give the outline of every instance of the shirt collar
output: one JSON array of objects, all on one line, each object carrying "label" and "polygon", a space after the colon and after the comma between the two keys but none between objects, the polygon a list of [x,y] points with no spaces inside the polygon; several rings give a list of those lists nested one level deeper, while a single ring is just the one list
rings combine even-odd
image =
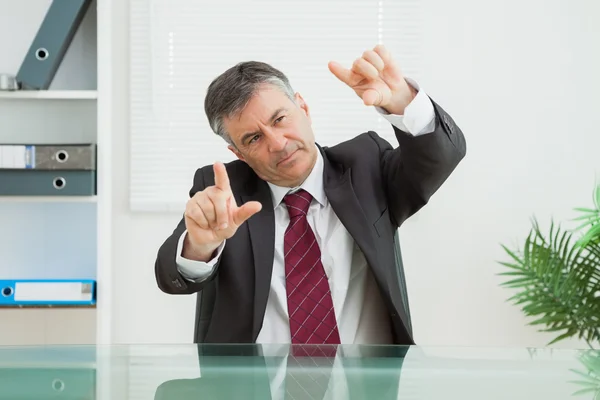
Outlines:
[{"label": "shirt collar", "polygon": [[317,160],[311,172],[304,182],[300,186],[293,188],[277,186],[267,181],[269,188],[270,186],[274,209],[281,203],[286,194],[302,189],[306,190],[314,199],[324,206],[327,202],[323,186],[323,177],[324,163],[322,155],[317,147]]}]

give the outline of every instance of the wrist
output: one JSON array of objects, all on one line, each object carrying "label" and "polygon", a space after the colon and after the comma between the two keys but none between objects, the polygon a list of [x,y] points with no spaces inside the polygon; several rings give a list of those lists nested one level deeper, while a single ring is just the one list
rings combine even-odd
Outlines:
[{"label": "wrist", "polygon": [[195,244],[190,238],[189,234],[187,234],[183,242],[182,257],[189,260],[199,261],[206,262],[210,261],[214,256],[216,251],[221,243],[203,244]]},{"label": "wrist", "polygon": [[403,90],[395,96],[392,96],[391,101],[387,105],[380,107],[390,114],[399,115],[404,115],[406,107],[414,100],[418,92],[412,85],[406,84],[406,90]]}]

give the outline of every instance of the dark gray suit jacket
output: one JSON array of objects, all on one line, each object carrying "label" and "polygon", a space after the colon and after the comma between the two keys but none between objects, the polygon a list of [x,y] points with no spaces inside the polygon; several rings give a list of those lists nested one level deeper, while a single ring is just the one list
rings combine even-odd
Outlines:
[{"label": "dark gray suit jacket", "polygon": [[[429,134],[414,136],[393,127],[400,146],[395,148],[375,133],[370,131],[334,146],[320,149],[324,158],[324,189],[333,209],[364,254],[374,276],[389,314],[395,344],[414,344],[405,290],[400,283],[403,279],[403,267],[398,264],[395,240],[398,227],[408,218],[424,206],[455,168],[466,153],[465,137],[451,117],[434,101],[435,131]],[[209,343],[254,343],[261,329],[269,292],[274,255],[275,228],[274,209],[268,184],[259,178],[246,163],[239,160],[226,164],[232,191],[239,205],[251,200],[262,202],[262,210],[241,226],[232,238],[228,240],[214,273],[208,280],[198,283],[188,281],[179,272],[175,261],[178,241],[186,226],[183,219],[159,249],[155,267],[158,286],[162,291],[172,294],[191,294],[200,292],[197,313],[198,323],[195,341]],[[197,170],[189,197],[215,183],[211,164]]]}]

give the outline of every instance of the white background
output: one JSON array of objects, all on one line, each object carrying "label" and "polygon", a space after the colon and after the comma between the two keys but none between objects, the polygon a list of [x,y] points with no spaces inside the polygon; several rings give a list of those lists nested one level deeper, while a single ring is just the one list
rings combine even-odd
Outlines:
[{"label": "white background", "polygon": [[[502,270],[496,261],[504,257],[499,243],[514,245],[524,240],[534,213],[541,221],[570,219],[572,207],[591,205],[591,192],[599,167],[598,150],[600,146],[598,102],[600,59],[594,49],[600,41],[600,31],[595,22],[600,14],[600,3],[585,1],[496,1],[492,2],[424,0],[422,4],[423,22],[423,44],[420,82],[453,116],[467,136],[468,152],[466,159],[426,208],[401,229],[402,240],[416,340],[419,344],[474,346],[543,346],[552,338],[529,327],[519,309],[505,301],[511,294],[498,286],[501,280],[495,275]],[[157,249],[179,221],[180,213],[155,215],[129,212],[129,183],[128,46],[128,2],[116,2],[114,6],[113,35],[113,175],[114,183],[113,226],[113,338],[115,342],[190,342],[192,338],[195,300],[192,296],[171,296],[160,293],[156,287],[153,268]],[[199,166],[214,161],[208,158],[197,161]],[[575,342],[563,342],[560,346],[581,346]],[[365,49],[356,48],[357,57]]]},{"label": "white background", "polygon": [[[515,245],[525,240],[532,214],[542,221],[571,219],[573,207],[591,205],[591,191],[600,168],[598,153],[600,144],[598,104],[600,57],[596,50],[600,39],[600,3],[582,0],[524,1],[422,0],[422,45],[419,82],[454,118],[467,136],[467,157],[427,207],[401,229],[402,241],[416,341],[425,345],[490,346],[544,346],[551,338],[530,327],[519,309],[505,301],[511,293],[499,287],[501,280],[495,275],[503,269],[495,261],[505,258],[499,243]],[[195,298],[191,296],[168,296],[158,290],[154,276],[154,262],[158,248],[178,223],[181,213],[136,213],[130,212],[129,1],[113,1],[110,25],[101,28],[111,33],[111,54],[98,62],[112,77],[107,114],[113,119],[99,122],[110,127],[98,135],[110,135],[111,177],[110,231],[103,232],[108,261],[110,282],[104,282],[109,309],[102,312],[112,343],[188,343],[192,340]],[[198,166],[213,162],[208,158],[198,160]],[[559,346],[582,346],[576,340]],[[15,30],[20,20],[8,20]],[[356,48],[357,57],[366,49]]]}]

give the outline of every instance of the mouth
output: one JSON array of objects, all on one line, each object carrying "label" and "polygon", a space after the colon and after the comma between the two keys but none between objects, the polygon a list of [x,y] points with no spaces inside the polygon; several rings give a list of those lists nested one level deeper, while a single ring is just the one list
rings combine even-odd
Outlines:
[{"label": "mouth", "polygon": [[297,151],[298,150],[295,150],[286,157],[285,158],[278,161],[277,163],[278,167],[279,165],[284,163],[288,161],[294,156]]}]

